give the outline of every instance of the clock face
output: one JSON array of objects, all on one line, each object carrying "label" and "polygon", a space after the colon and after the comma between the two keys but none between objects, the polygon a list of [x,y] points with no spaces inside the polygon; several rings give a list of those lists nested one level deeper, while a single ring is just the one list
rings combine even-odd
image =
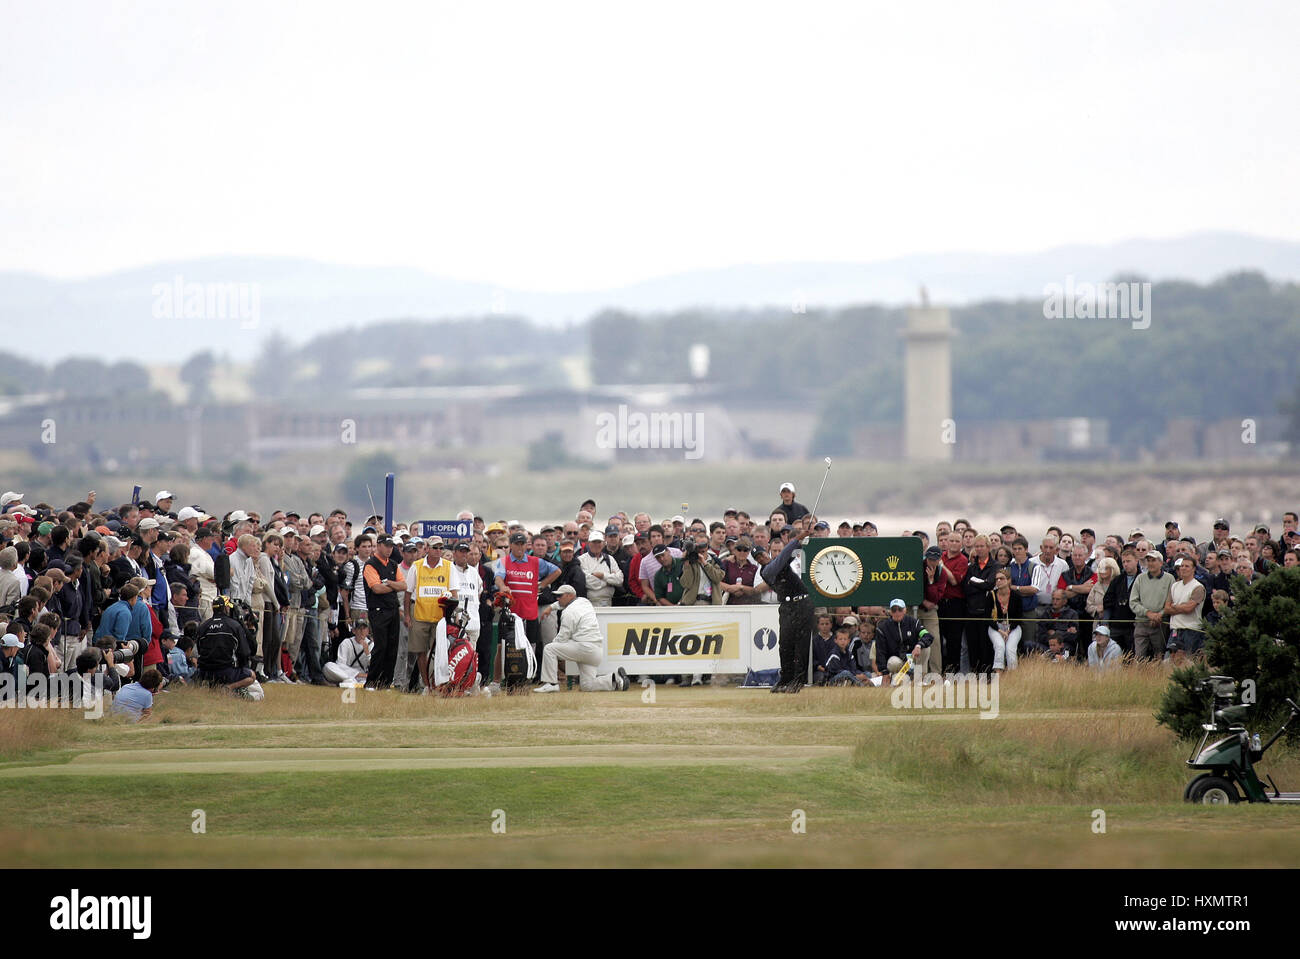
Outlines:
[{"label": "clock face", "polygon": [[828,597],[837,598],[847,596],[856,590],[862,582],[864,573],[861,560],[853,550],[843,546],[829,546],[816,553],[811,562],[809,572],[810,580],[819,592]]}]

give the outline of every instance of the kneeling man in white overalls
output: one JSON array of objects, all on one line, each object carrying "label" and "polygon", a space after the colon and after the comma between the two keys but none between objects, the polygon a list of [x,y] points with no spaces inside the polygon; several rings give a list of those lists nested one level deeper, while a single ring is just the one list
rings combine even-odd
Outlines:
[{"label": "kneeling man in white overalls", "polygon": [[603,661],[601,634],[594,607],[588,599],[577,597],[576,591],[571,585],[564,585],[553,591],[563,615],[555,639],[543,646],[541,672],[542,685],[532,691],[536,693],[558,692],[558,660],[561,656],[567,661],[576,661],[580,668],[580,690],[584,692],[599,691],[622,691],[630,688],[630,682],[625,670],[621,666],[615,673],[597,674],[597,668]]}]

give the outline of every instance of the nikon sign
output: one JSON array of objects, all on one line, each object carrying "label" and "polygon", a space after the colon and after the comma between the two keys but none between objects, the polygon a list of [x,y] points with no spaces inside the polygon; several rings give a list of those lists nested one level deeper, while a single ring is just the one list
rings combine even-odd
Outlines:
[{"label": "nikon sign", "polygon": [[750,668],[768,668],[779,663],[774,640],[778,626],[776,607],[759,605],[680,607],[597,607],[596,613],[604,644],[604,670],[624,667],[629,673],[658,675],[744,673]]},{"label": "nikon sign", "polygon": [[886,606],[892,598],[901,598],[910,606],[920,604],[923,598],[923,565],[921,540],[913,537],[810,538],[803,547],[803,580],[816,606]]}]

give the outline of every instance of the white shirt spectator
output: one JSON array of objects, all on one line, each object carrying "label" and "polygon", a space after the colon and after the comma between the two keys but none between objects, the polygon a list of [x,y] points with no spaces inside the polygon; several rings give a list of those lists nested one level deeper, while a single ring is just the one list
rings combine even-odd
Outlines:
[{"label": "white shirt spectator", "polygon": [[230,556],[230,595],[232,599],[243,601],[255,609],[253,605],[253,597],[254,581],[257,574],[255,562],[240,549],[236,549]]},{"label": "white shirt spectator", "polygon": [[478,631],[480,627],[479,603],[482,590],[482,583],[477,566],[467,565],[464,570],[452,562],[449,583],[449,588],[457,591],[458,600],[465,609],[469,617],[467,629],[471,631]]},{"label": "white shirt spectator", "polygon": [[[622,585],[624,580],[622,571],[618,563],[607,552],[603,552],[599,558],[589,553],[582,554],[579,558],[579,564],[586,577],[587,598],[593,606],[607,607],[611,605],[616,586]],[[597,571],[604,573],[604,578],[594,575]],[[568,613],[566,608],[565,617]]]},{"label": "white shirt spectator", "polygon": [[1037,591],[1039,607],[1045,609],[1051,606],[1052,594],[1061,575],[1067,571],[1068,564],[1058,553],[1050,566],[1043,562],[1040,555],[1032,558],[1031,567],[1031,582]]},{"label": "white shirt spectator", "polygon": [[210,604],[217,594],[215,582],[215,567],[211,554],[196,545],[191,545],[189,559],[191,576],[198,581],[200,588],[200,598]]},{"label": "white shirt spectator", "polygon": [[1201,614],[1204,598],[1204,587],[1193,577],[1186,582],[1176,581],[1170,586],[1169,600],[1174,605],[1179,605],[1192,600],[1194,595],[1199,589],[1201,602],[1189,613],[1178,613],[1171,615],[1169,622],[1171,629],[1200,631],[1204,628],[1202,623]]},{"label": "white shirt spectator", "polygon": [[600,645],[602,641],[601,631],[594,607],[590,600],[582,597],[576,597],[563,610],[561,623],[554,641],[559,642],[564,641]]}]

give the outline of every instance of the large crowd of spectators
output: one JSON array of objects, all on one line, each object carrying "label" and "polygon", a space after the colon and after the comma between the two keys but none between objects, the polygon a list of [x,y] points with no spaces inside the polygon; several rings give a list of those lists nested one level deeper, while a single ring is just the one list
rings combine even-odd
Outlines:
[{"label": "large crowd of spectators", "polygon": [[[230,510],[217,516],[162,489],[151,499],[103,508],[93,494],[63,509],[11,490],[0,497],[0,670],[15,676],[64,672],[85,678],[99,673],[123,713],[147,718],[154,694],[172,684],[214,679],[203,652],[223,635],[220,655],[248,682],[330,684],[350,682],[425,693],[439,684],[425,656],[440,639],[427,597],[453,596],[464,610],[464,627],[480,652],[480,684],[491,689],[499,674],[494,647],[485,643],[509,558],[537,557],[536,613],[526,633],[537,663],[559,630],[567,587],[594,606],[776,603],[761,573],[809,513],[786,482],[773,509],[756,515],[733,507],[714,519],[678,515],[656,521],[648,512],[599,512],[589,499],[570,517],[530,530],[515,520],[489,520],[465,510],[458,518],[472,523],[472,537],[460,541],[415,535],[416,524],[396,523],[388,534],[380,515],[355,522],[341,508],[326,512]],[[1286,512],[1277,537],[1262,523],[1238,537],[1221,518],[1200,542],[1171,521],[1155,537],[1140,528],[1098,536],[1094,530],[1066,531],[1055,525],[1032,537],[1010,525],[979,531],[962,519],[898,533],[922,541],[924,598],[919,606],[820,608],[810,646],[814,681],[867,684],[909,667],[925,674],[1013,671],[1028,656],[1101,668],[1142,660],[1177,660],[1201,654],[1206,630],[1253,580],[1276,565],[1300,565],[1297,513]],[[830,524],[812,516],[816,537],[878,536],[872,522]],[[380,631],[395,637],[387,663],[371,662]],[[692,677],[659,677],[687,685]]]}]

